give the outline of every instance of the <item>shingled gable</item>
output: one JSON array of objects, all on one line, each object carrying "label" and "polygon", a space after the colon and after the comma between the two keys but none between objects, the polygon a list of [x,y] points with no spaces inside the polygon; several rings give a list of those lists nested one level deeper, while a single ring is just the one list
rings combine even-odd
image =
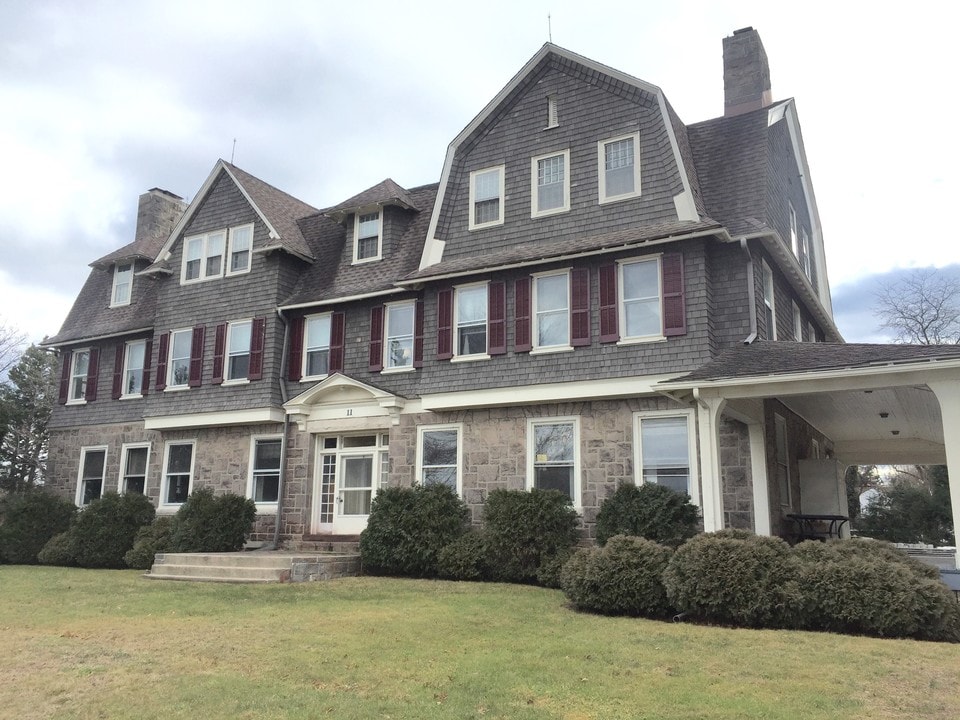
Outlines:
[{"label": "shingled gable", "polygon": [[419,269],[422,270],[443,260],[445,241],[437,236],[440,220],[458,149],[478,131],[482,131],[498,117],[504,107],[510,104],[519,92],[523,92],[532,76],[536,74],[542,63],[555,59],[575,66],[594,78],[603,77],[653,95],[656,99],[682,185],[682,191],[673,197],[678,221],[695,222],[701,220],[691,178],[692,169],[685,160],[677,134],[677,129],[681,125],[668,105],[662,90],[651,84],[547,42],[448,146],[440,180],[439,189],[433,210]]},{"label": "shingled gable", "polygon": [[410,210],[420,210],[409,192],[391,179],[387,178],[376,185],[324,211],[325,214],[339,221],[345,216],[362,208],[373,206],[393,205]]}]

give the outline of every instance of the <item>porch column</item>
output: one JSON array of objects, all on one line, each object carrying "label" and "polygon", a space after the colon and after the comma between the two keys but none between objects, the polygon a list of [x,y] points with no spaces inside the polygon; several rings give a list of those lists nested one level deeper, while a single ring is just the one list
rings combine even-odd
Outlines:
[{"label": "porch column", "polygon": [[752,422],[748,423],[751,463],[751,472],[753,488],[754,519],[755,525],[754,530],[755,534],[767,536],[771,535],[770,511],[765,440],[765,429],[763,423]]},{"label": "porch column", "polygon": [[705,532],[712,532],[723,528],[722,478],[719,433],[720,417],[727,400],[716,396],[705,397],[695,392],[698,419],[702,493],[700,498]]},{"label": "porch column", "polygon": [[[926,384],[935,394],[939,403],[941,412],[946,459],[948,468],[951,503],[955,538],[960,534],[960,380],[945,380],[941,381],[931,381]],[[955,566],[960,568],[960,556],[955,552]],[[960,550],[960,542],[955,541]]]}]

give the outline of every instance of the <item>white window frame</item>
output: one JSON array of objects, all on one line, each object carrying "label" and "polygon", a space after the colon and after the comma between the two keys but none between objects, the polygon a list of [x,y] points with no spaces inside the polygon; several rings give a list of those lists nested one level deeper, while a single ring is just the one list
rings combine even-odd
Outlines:
[{"label": "white window frame", "polygon": [[[180,284],[184,285],[193,284],[223,277],[228,256],[227,251],[227,229],[220,229],[215,231],[184,237],[183,241]],[[199,275],[195,278],[187,279],[188,247],[195,242],[200,243],[201,249]],[[210,251],[211,241],[219,236],[222,242],[221,258],[219,272],[207,274],[207,268],[208,261],[211,256]]]},{"label": "white window frame", "polygon": [[768,313],[767,331],[769,340],[777,340],[777,331],[775,293],[775,286],[773,272],[765,260],[761,262],[764,307],[767,309]]},{"label": "white window frame", "polygon": [[[189,388],[190,365],[192,353],[193,332],[193,328],[187,328],[170,331],[168,345],[168,352],[165,385],[165,390],[180,390]],[[188,346],[189,350],[186,356],[187,366],[186,378],[184,382],[179,384],[174,382],[174,361],[175,335],[186,333],[190,339]],[[176,359],[181,360],[184,358],[177,358]]]},{"label": "white window frame", "polygon": [[[332,313],[328,312],[309,315],[304,318],[304,327],[303,350],[301,373],[301,382],[314,381],[318,379],[323,379],[329,375],[330,353],[332,326]],[[311,350],[316,351],[321,351],[325,349],[327,352],[327,360],[328,372],[321,375],[312,375],[308,374],[309,362],[309,354]],[[311,319],[325,319],[327,320],[327,326],[328,330],[325,344],[320,344],[310,345],[310,335],[309,328]]]},{"label": "white window frame", "polygon": [[[416,300],[405,300],[385,304],[383,316],[383,352],[381,373],[392,373],[413,371],[416,340]],[[391,338],[389,331],[391,314],[402,308],[409,308],[411,320],[408,334],[392,336],[401,339],[410,337],[410,354],[409,363],[404,365],[397,365],[391,364],[390,342]]]},{"label": "white window frame", "polygon": [[[462,485],[463,479],[463,441],[464,435],[462,422],[452,424],[422,425],[417,427],[416,466],[415,482],[424,486],[423,441],[424,433],[446,431],[455,431],[457,435],[456,480],[455,492],[458,496],[462,496],[463,489]],[[434,466],[438,468],[447,466]]]},{"label": "white window frame", "polygon": [[[602,140],[598,142],[598,172],[599,194],[599,204],[612,203],[641,196],[640,150],[639,131]],[[605,149],[608,144],[633,139],[633,169],[634,191],[615,195],[608,195],[606,188],[606,169],[605,164],[606,156]]]},{"label": "white window frame", "polygon": [[123,443],[121,449],[121,459],[118,480],[118,489],[121,494],[125,494],[128,492],[127,485],[127,478],[128,474],[127,469],[129,454],[129,450],[146,449],[147,453],[144,471],[144,489],[143,494],[146,496],[147,492],[149,473],[149,466],[151,451],[151,442],[142,442],[140,443]]},{"label": "white window frame", "polygon": [[[255,495],[257,470],[255,466],[256,456],[256,449],[258,442],[267,441],[279,441],[281,445],[281,464],[277,474],[282,477],[283,471],[283,436],[278,434],[251,435],[250,442],[250,450],[248,466],[248,475],[246,496],[254,500],[257,507],[258,513],[275,514],[279,501],[279,496],[277,501],[255,501]],[[278,481],[278,493],[282,491]]]},{"label": "white window frame", "polygon": [[793,327],[794,339],[797,342],[803,342],[803,324],[800,309],[795,300],[792,304]]},{"label": "white window frame", "polygon": [[[572,298],[571,277],[570,268],[532,274],[531,301],[531,330],[532,354],[569,351],[573,350],[571,343],[571,327],[570,310]],[[539,345],[539,315],[537,297],[538,297],[537,286],[541,279],[563,275],[566,279],[567,297],[566,313],[567,317],[567,337],[565,343],[554,345]]]},{"label": "white window frame", "polygon": [[802,258],[801,265],[805,275],[809,281],[813,282],[813,273],[812,254],[813,250],[809,235],[804,227],[801,226],[799,230],[800,234],[800,242],[802,250]]},{"label": "white window frame", "polygon": [[810,342],[817,342],[817,336],[816,329],[812,322],[808,322],[808,331]]},{"label": "white window frame", "polygon": [[557,417],[533,418],[527,420],[527,449],[525,486],[527,490],[532,490],[535,486],[534,482],[536,461],[535,452],[535,427],[542,425],[549,425],[572,424],[573,428],[573,507],[579,511],[582,507],[582,497],[580,436],[580,418],[576,416],[561,416]]},{"label": "white window frame", "polygon": [[799,241],[797,216],[792,202],[788,201],[788,215],[790,242],[790,246],[795,258],[799,260],[800,256],[799,249]]},{"label": "white window frame", "polygon": [[640,411],[633,413],[634,467],[634,484],[638,486],[644,484],[643,473],[642,424],[644,419],[685,418],[687,425],[687,433],[689,480],[688,492],[692,504],[699,507],[700,503],[698,460],[696,438],[695,411],[688,409],[678,409],[676,410],[662,410]]},{"label": "white window frame", "polygon": [[[144,375],[143,373],[146,362],[146,340],[134,340],[125,343],[124,357],[123,361],[121,399],[126,399],[139,398],[143,397],[144,381]],[[144,359],[140,367],[131,367],[130,361],[131,349],[135,346],[142,346],[144,354]],[[140,375],[139,391],[132,393],[127,392],[130,375],[139,371]]]},{"label": "white window frame", "polygon": [[103,464],[100,481],[101,482],[100,493],[96,498],[92,498],[91,501],[102,498],[106,488],[107,459],[108,453],[108,446],[104,445],[98,445],[96,446],[84,446],[80,448],[80,459],[77,478],[77,486],[75,498],[75,504],[81,508],[87,505],[83,503],[84,491],[84,471],[87,454],[93,452],[103,452]]},{"label": "white window frame", "polygon": [[[228,232],[228,239],[226,247],[225,262],[224,270],[226,276],[232,276],[245,274],[250,272],[252,265],[254,225],[252,222],[248,224],[242,225],[230,228]],[[249,232],[249,236],[248,245],[245,251],[247,258],[246,267],[239,270],[233,270],[232,265],[233,255],[235,251],[234,244],[238,233],[245,230]]]},{"label": "white window frame", "polygon": [[[565,149],[531,157],[531,218],[545,217],[570,211],[570,149]],[[556,157],[562,157],[564,169],[563,184],[563,202],[561,206],[544,210],[538,210],[539,200],[538,167],[540,162],[551,159]]]},{"label": "white window frame", "polygon": [[[617,292],[618,330],[620,337],[618,344],[627,344],[662,341],[666,339],[663,330],[663,320],[664,316],[661,255],[657,255],[626,259],[617,261]],[[656,334],[632,336],[627,333],[627,321],[624,272],[625,267],[642,263],[655,263],[656,270],[659,324],[659,330]]]},{"label": "white window frame", "polygon": [[[382,208],[377,207],[358,210],[355,214],[354,221],[353,244],[353,264],[359,264],[377,261],[382,258],[383,242],[383,213]],[[359,251],[361,216],[377,214],[377,251],[375,255],[363,258],[359,258]],[[364,236],[364,239],[374,236]]]},{"label": "white window frame", "polygon": [[[485,360],[490,358],[489,351],[489,282],[483,282],[460,285],[454,287],[453,319],[453,347],[454,355],[451,361]],[[469,291],[481,287],[485,288],[485,314],[484,323],[485,343],[483,352],[464,354],[460,353],[460,340],[459,336],[460,324],[459,319],[460,295],[461,291]]]},{"label": "white window frame", "polygon": [[170,488],[169,485],[169,463],[171,447],[176,446],[189,445],[191,449],[190,467],[187,492],[187,498],[192,493],[195,474],[196,456],[196,448],[197,442],[194,438],[184,440],[170,440],[165,443],[163,462],[161,470],[161,489],[159,503],[159,508],[175,509],[182,506],[183,502],[168,502]]},{"label": "white window frame", "polygon": [[[70,362],[71,362],[70,370],[67,405],[81,405],[86,403],[87,378],[89,377],[89,367],[91,348],[80,348],[72,351]],[[87,369],[82,373],[78,375],[76,369],[79,356],[86,353],[87,361]],[[81,380],[79,392],[75,394],[76,380]]]},{"label": "white window frame", "polygon": [[[131,261],[123,264],[117,263],[114,268],[110,307],[113,308],[129,305],[131,301],[134,271],[134,263]],[[118,299],[118,289],[126,287],[126,297],[122,299]],[[121,272],[121,267],[127,268],[125,272]]]},{"label": "white window frame", "polygon": [[[253,337],[253,328],[252,319],[241,319],[243,320],[232,321],[227,324],[227,330],[225,338],[224,351],[223,385],[231,385],[244,384],[249,382],[249,366]],[[239,352],[231,353],[231,342],[236,328],[246,325],[249,329],[249,341],[244,352]],[[231,357],[237,357],[244,355],[248,356],[247,374],[240,377],[231,377],[231,365],[230,361]]]},{"label": "white window frame", "polygon": [[[774,414],[774,458],[775,480],[778,485],[781,507],[792,508],[792,493],[790,471],[790,445],[789,430],[785,418],[779,414]],[[777,438],[777,430],[782,426],[784,443],[783,451],[784,457],[780,457],[781,448]],[[781,485],[778,473],[781,466],[783,470],[785,483]],[[784,498],[784,489],[787,493]]]},{"label": "white window frame", "polygon": [[[468,230],[472,231],[502,225],[504,221],[505,187],[505,164],[478,169],[470,173],[469,194],[469,211]],[[498,219],[482,223],[476,221],[476,202],[475,193],[476,177],[494,171],[499,173],[498,177],[499,193],[498,197],[499,207]]]}]

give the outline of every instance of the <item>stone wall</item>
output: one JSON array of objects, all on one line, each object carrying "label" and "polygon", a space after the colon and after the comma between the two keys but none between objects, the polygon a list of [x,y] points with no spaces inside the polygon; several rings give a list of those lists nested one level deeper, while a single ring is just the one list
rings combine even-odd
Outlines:
[{"label": "stone wall", "polygon": [[721,484],[723,504],[723,527],[728,528],[737,528],[753,531],[755,527],[749,432],[747,426],[741,422],[726,418],[721,422],[719,438],[721,459]]}]

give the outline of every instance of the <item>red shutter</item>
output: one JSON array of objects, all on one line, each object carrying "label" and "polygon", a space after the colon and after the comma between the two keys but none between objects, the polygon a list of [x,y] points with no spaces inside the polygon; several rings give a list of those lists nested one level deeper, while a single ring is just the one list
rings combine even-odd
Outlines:
[{"label": "red shutter", "polygon": [[117,344],[115,354],[115,360],[113,376],[112,399],[119,399],[123,393],[123,368],[126,344],[121,342]]},{"label": "red shutter", "polygon": [[615,342],[619,340],[618,313],[617,268],[615,264],[599,267],[599,303],[600,339],[601,343]]},{"label": "red shutter", "polygon": [[664,336],[677,336],[686,334],[683,260],[682,253],[665,253],[662,257],[662,276],[664,319]]},{"label": "red shutter", "polygon": [[437,360],[451,359],[453,353],[452,336],[453,292],[450,288],[438,291],[437,298]]},{"label": "red shutter", "polygon": [[371,308],[370,321],[369,367],[370,372],[379,372],[383,366],[383,323],[384,307],[381,305]]},{"label": "red shutter", "polygon": [[571,308],[570,312],[571,330],[571,345],[575,347],[590,345],[591,339],[590,316],[590,270],[586,268],[576,268],[571,271]]},{"label": "red shutter", "polygon": [[167,369],[168,359],[168,349],[170,334],[171,333],[167,332],[160,335],[158,347],[157,367],[155,387],[157,391],[163,391],[166,386]]},{"label": "red shutter", "polygon": [[89,360],[85,400],[89,402],[95,401],[97,398],[99,374],[99,358],[100,352],[99,348],[91,348],[89,352]]},{"label": "red shutter", "polygon": [[62,364],[59,392],[59,403],[64,405],[67,401],[69,396],[70,374],[72,359],[72,351],[67,350],[61,353],[63,365]]},{"label": "red shutter", "polygon": [[424,305],[423,300],[416,300],[415,305],[414,339],[413,358],[413,368],[419,368],[423,367],[424,342]]},{"label": "red shutter", "polygon": [[205,333],[205,328],[201,325],[193,327],[188,383],[189,388],[202,386],[202,375]]},{"label": "red shutter", "polygon": [[505,282],[491,282],[488,286],[488,337],[487,342],[489,355],[501,355],[506,353],[506,313]]},{"label": "red shutter", "polygon": [[291,320],[290,325],[290,341],[288,361],[288,379],[291,381],[299,381],[302,376],[303,346],[304,337],[305,317],[296,317]]},{"label": "red shutter", "polygon": [[151,374],[151,368],[152,340],[147,340],[145,346],[143,371],[141,387],[141,395],[147,395],[150,384]]},{"label": "red shutter", "polygon": [[251,326],[251,339],[250,356],[248,370],[248,380],[254,381],[263,379],[263,368],[265,341],[265,329],[266,321],[264,317],[258,317],[253,319]]},{"label": "red shutter", "polygon": [[343,312],[334,312],[331,316],[331,331],[329,357],[329,373],[342,372],[344,367],[345,322],[345,316]]},{"label": "red shutter", "polygon": [[221,323],[217,325],[215,332],[215,344],[213,364],[213,371],[211,381],[214,384],[222,384],[224,377],[224,360],[226,344],[227,323]]},{"label": "red shutter", "polygon": [[515,352],[521,352],[530,351],[532,347],[531,338],[531,312],[530,277],[523,277],[516,280],[514,285],[515,291],[515,333],[514,348]]}]

